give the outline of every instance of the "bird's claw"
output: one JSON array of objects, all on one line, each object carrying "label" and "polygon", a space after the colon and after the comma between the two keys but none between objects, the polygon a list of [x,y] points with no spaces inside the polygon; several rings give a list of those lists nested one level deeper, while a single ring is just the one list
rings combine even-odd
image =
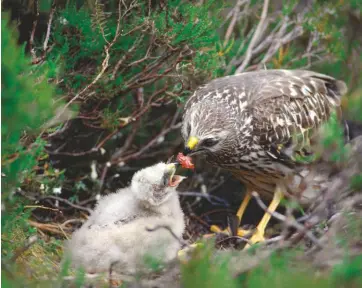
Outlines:
[{"label": "bird's claw", "polygon": [[261,242],[265,241],[264,235],[264,231],[260,231],[259,229],[256,229],[249,241],[249,243],[243,248],[245,249],[249,248],[251,245]]}]

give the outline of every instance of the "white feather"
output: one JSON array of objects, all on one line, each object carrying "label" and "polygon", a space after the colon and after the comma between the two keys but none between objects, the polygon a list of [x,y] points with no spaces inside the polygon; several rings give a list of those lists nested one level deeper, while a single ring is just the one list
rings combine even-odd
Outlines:
[{"label": "white feather", "polygon": [[[134,175],[130,186],[119,190],[115,193],[102,197],[97,206],[88,219],[79,230],[74,233],[71,240],[66,245],[65,256],[69,257],[74,267],[83,267],[87,273],[107,272],[113,262],[119,261],[114,267],[115,271],[123,273],[134,273],[139,270],[145,271],[144,256],[149,255],[158,259],[162,262],[168,262],[176,256],[181,244],[165,229],[160,229],[154,232],[147,231],[146,228],[153,228],[159,225],[165,225],[171,228],[177,237],[181,238],[184,230],[184,220],[178,197],[174,187],[167,186],[162,190],[153,190],[154,185],[159,185],[166,168],[166,163],[160,163],[139,171]],[[158,198],[164,193],[165,197]]]}]

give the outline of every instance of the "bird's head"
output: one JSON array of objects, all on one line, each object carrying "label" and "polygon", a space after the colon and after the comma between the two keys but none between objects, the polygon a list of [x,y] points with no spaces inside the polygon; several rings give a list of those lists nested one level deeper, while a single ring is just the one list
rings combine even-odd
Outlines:
[{"label": "bird's head", "polygon": [[132,179],[131,184],[131,188],[133,192],[137,198],[148,203],[153,206],[159,205],[165,202],[174,193],[176,188],[185,178],[185,177],[179,175],[175,175],[178,163],[170,163],[168,164],[161,162],[151,166],[143,169],[135,173]]},{"label": "bird's head", "polygon": [[185,148],[183,152],[184,155],[191,155],[202,154],[207,157],[218,158],[226,156],[229,151],[236,145],[237,128],[236,124],[237,124],[233,113],[227,110],[223,104],[209,103],[198,103],[186,110],[183,118],[182,135],[185,142]]}]

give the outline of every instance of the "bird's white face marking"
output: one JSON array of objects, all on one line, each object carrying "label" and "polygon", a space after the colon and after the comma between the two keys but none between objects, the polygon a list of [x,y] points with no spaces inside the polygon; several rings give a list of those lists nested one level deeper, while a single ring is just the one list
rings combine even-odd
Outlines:
[{"label": "bird's white face marking", "polygon": [[[240,109],[240,110],[244,110],[245,109],[247,105],[247,101],[242,101],[242,103],[241,101],[239,105]],[[243,92],[244,95],[239,96],[241,97],[245,97],[245,92],[244,94]]]},{"label": "bird's white face marking", "polygon": [[[209,162],[215,161],[212,159],[218,159],[218,162],[226,163],[229,159],[235,155],[235,149],[239,148],[242,150],[250,144],[251,134],[250,130],[252,118],[251,116],[243,117],[241,124],[238,118],[240,115],[236,109],[230,109],[237,98],[224,102],[210,101],[196,104],[188,109],[184,115],[182,130],[182,135],[185,142],[185,146],[190,147],[192,146],[190,155],[203,154]],[[196,144],[187,143],[189,139],[194,143],[196,138]],[[238,144],[238,139],[241,135],[242,141]],[[235,102],[235,106],[239,105]]]}]

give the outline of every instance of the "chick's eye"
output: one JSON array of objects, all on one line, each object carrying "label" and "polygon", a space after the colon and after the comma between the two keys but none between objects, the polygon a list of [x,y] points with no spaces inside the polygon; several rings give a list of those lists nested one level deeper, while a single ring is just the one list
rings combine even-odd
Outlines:
[{"label": "chick's eye", "polygon": [[218,142],[218,140],[213,138],[209,138],[205,139],[202,143],[202,145],[205,147],[211,147],[217,144]]}]

